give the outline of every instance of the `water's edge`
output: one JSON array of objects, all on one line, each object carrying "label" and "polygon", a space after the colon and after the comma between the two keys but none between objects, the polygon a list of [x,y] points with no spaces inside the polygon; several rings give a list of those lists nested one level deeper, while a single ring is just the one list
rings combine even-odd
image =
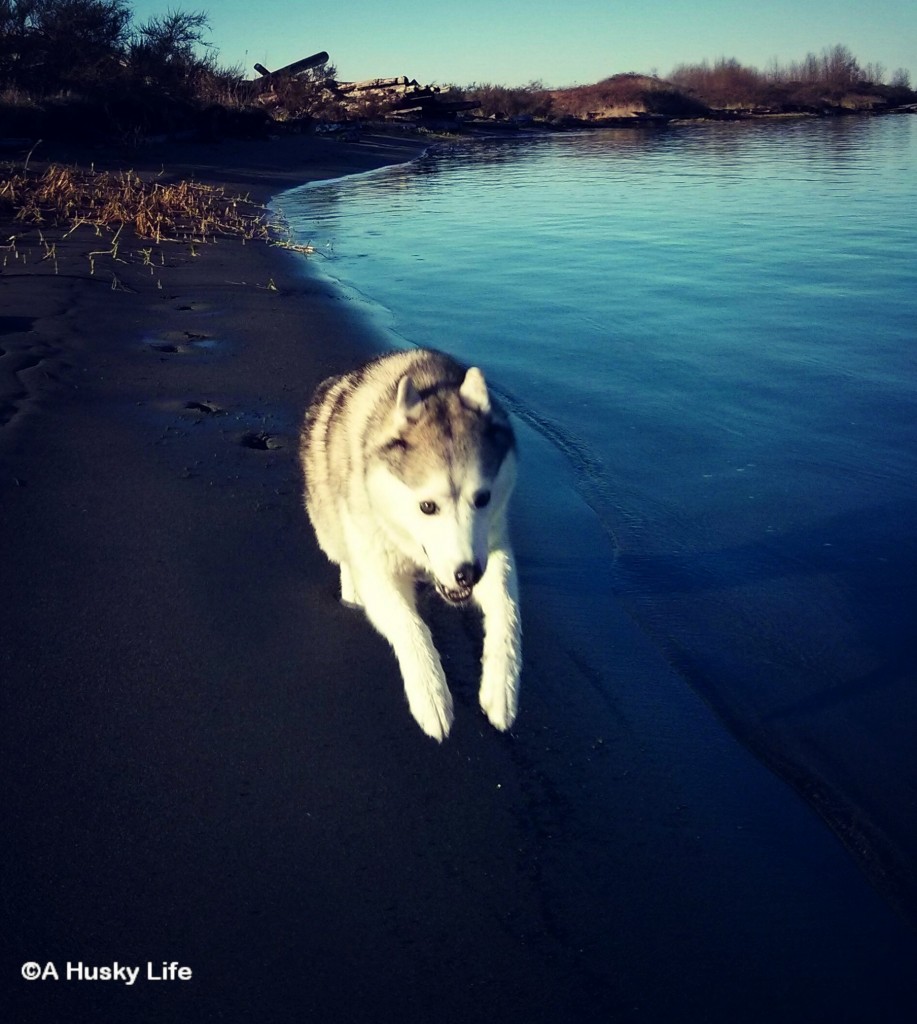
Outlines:
[{"label": "water's edge", "polygon": [[[710,677],[711,666],[696,658],[681,643],[659,607],[635,599],[634,572],[641,586],[646,560],[620,542],[621,517],[631,515],[614,493],[603,461],[594,448],[557,418],[537,409],[537,403],[521,399],[497,374],[493,384],[524,429],[534,432],[533,446],[548,444],[564,458],[567,476],[563,486],[579,497],[601,525],[608,542],[606,570],[608,590],[638,628],[651,638],[682,678],[744,747],[787,783],[826,821],[884,895],[917,922],[917,880],[910,879],[907,843],[902,846],[878,821],[871,818],[868,802],[851,797],[850,788],[839,787],[811,761],[806,734],[793,735],[789,745],[767,723],[742,715]],[[312,263],[307,272],[316,272],[341,295],[351,311],[356,311],[383,347],[407,347],[413,342],[399,332],[396,314],[353,285],[334,277],[332,264]],[[657,581],[666,587],[697,583],[679,579],[680,567],[676,564],[674,577],[671,565]],[[575,530],[578,516],[586,512],[571,510],[568,527]],[[605,659],[597,656],[593,667],[601,678]],[[743,673],[741,659],[724,671]],[[274,205],[282,208],[285,196],[279,196]],[[614,680],[608,677],[605,683],[613,693]],[[341,179],[342,188],[349,187],[349,179]],[[850,538],[839,534],[835,542]],[[310,188],[328,186],[326,181]]]}]

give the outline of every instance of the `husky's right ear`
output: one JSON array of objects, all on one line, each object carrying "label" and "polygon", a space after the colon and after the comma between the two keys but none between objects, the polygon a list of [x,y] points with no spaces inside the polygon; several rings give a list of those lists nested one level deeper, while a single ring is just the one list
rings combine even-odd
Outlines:
[{"label": "husky's right ear", "polygon": [[466,407],[486,415],[491,412],[491,403],[484,375],[478,367],[472,367],[467,370],[459,391],[460,398]]},{"label": "husky's right ear", "polygon": [[397,392],[395,414],[395,426],[398,432],[410,424],[416,423],[420,416],[422,408],[422,400],[409,375],[405,375],[399,382]]}]

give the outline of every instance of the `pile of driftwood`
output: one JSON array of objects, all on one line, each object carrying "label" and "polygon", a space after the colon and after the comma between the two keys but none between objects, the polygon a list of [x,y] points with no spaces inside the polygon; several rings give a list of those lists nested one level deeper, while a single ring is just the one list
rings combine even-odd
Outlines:
[{"label": "pile of driftwood", "polygon": [[[342,108],[346,114],[358,116],[368,109],[373,109],[382,116],[396,119],[405,118],[418,118],[424,121],[453,121],[459,112],[478,108],[481,104],[476,101],[453,100],[442,96],[438,87],[422,85],[406,76],[371,79],[359,82],[339,82],[327,77],[316,84],[328,94],[328,99]],[[284,80],[294,79],[327,64],[330,56],[323,51],[272,72],[259,63],[253,66],[262,77],[253,83],[265,102],[270,102],[271,95]]]},{"label": "pile of driftwood", "polygon": [[409,80],[405,75],[391,78],[378,78],[355,83],[335,83],[337,92],[342,98],[353,97],[363,102],[373,100],[391,115],[415,115],[424,120],[453,120],[457,113],[478,108],[481,104],[475,101],[451,100],[441,96],[439,88],[432,86],[420,86],[416,80]]}]

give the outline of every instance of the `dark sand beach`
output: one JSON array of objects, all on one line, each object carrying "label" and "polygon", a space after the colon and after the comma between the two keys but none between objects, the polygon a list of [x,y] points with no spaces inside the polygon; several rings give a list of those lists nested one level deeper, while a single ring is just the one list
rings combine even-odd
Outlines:
[{"label": "dark sand beach", "polygon": [[[432,606],[457,704],[453,735],[441,746],[422,735],[407,711],[395,660],[364,619],[336,603],[336,573],[318,550],[303,512],[295,445],[299,421],[314,385],[388,343],[296,253],[232,240],[173,252],[164,268],[135,261],[91,274],[85,253],[98,243],[77,234],[59,246],[56,271],[33,238],[29,263],[8,262],[0,274],[0,651],[3,741],[3,998],[12,1022],[468,1022],[911,1022],[917,1013],[917,938],[809,807],[733,740],[608,594],[606,540],[592,514],[568,486],[562,457],[546,442],[526,431],[514,529],[522,579],[525,657],[520,718],[509,736],[493,731],[476,705],[475,623]],[[383,139],[341,143],[304,139],[145,152],[143,170],[223,184],[261,200],[304,181],[362,171],[419,155],[417,142]],[[117,964],[141,968],[137,982],[81,980],[67,973]],[[59,979],[24,980],[28,962],[55,966]],[[615,691],[595,679],[596,658],[615,664]],[[188,980],[161,980],[164,962],[190,968]]]}]

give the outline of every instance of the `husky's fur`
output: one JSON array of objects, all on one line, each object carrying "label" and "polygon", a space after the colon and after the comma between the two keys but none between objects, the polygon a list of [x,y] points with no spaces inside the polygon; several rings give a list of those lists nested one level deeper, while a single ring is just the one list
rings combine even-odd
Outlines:
[{"label": "husky's fur", "polygon": [[415,581],[426,577],[448,603],[461,604],[473,600],[483,612],[484,634],[480,703],[494,727],[506,731],[515,719],[521,658],[521,633],[515,564],[507,530],[506,509],[516,476],[515,439],[507,416],[490,394],[480,369],[463,367],[444,354],[426,349],[385,355],[345,375],[326,379],[319,387],[306,414],[301,449],[307,511],[322,549],[340,568],[342,602],[363,608],[373,625],[390,642],[400,666],[410,710],[423,731],[438,741],[448,735],[453,719],[452,699],[431,634],[415,608]]}]

